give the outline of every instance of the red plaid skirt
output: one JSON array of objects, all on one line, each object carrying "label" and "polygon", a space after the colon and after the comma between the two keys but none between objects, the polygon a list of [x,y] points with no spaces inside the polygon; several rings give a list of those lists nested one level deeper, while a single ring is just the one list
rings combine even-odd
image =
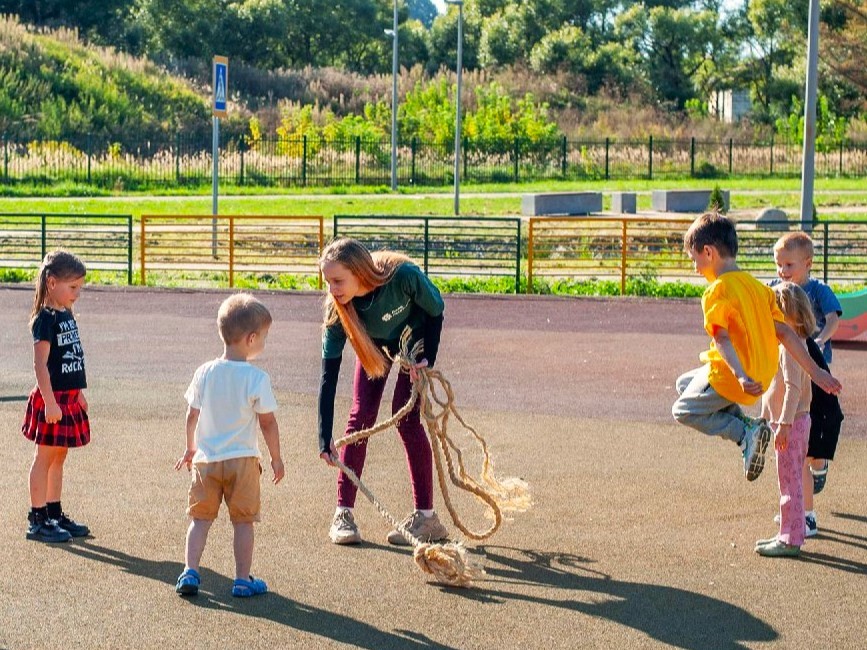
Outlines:
[{"label": "red plaid skirt", "polygon": [[87,414],[78,401],[80,390],[55,391],[54,395],[62,413],[61,421],[54,423],[46,423],[45,418],[45,404],[39,388],[35,387],[29,396],[24,421],[22,425],[22,432],[25,437],[39,445],[63,447],[79,447],[88,444],[90,440],[90,426]]}]

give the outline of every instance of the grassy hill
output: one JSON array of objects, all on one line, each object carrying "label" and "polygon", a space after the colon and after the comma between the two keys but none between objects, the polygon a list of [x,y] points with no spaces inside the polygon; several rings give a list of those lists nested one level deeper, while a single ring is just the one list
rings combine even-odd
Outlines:
[{"label": "grassy hill", "polygon": [[187,132],[210,128],[207,99],[188,82],[169,75],[147,60],[135,58],[112,50],[83,44],[73,30],[36,31],[19,23],[15,17],[0,17],[0,133],[20,138],[76,139],[89,134],[101,140],[120,141],[163,138],[179,129]]}]

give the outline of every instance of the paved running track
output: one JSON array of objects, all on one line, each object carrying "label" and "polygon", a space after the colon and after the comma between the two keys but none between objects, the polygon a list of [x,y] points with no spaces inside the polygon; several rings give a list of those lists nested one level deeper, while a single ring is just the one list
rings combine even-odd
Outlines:
[{"label": "paved running track", "polygon": [[[0,419],[6,442],[0,448],[0,551],[0,648],[364,648],[368,650],[450,648],[864,648],[867,604],[867,345],[838,346],[833,372],[844,382],[844,435],[824,493],[817,498],[820,535],[807,543],[801,560],[765,560],[752,553],[754,540],[773,534],[777,499],[773,462],[753,485],[743,479],[738,448],[676,425],[669,414],[677,374],[694,366],[706,343],[698,301],[449,296],[439,367],[452,382],[462,413],[489,441],[500,474],[524,476],[532,486],[535,505],[481,545],[470,544],[471,554],[488,572],[471,590],[451,589],[429,583],[406,551],[384,543],[388,526],[370,505],[360,499],[356,513],[366,542],[357,548],[335,547],[326,538],[334,503],[334,471],[317,459],[315,442],[321,299],[317,294],[261,293],[275,319],[261,365],[271,374],[280,404],[278,415],[288,474],[283,485],[263,485],[263,522],[257,528],[254,573],[268,581],[272,593],[246,601],[231,598],[231,529],[223,510],[205,551],[202,592],[186,601],[174,594],[174,582],[182,567],[187,475],[172,468],[183,449],[183,392],[196,366],[222,352],[215,326],[216,308],[228,292],[86,287],[77,309],[88,368],[93,440],[90,446],[70,453],[66,469],[63,507],[92,526],[93,538],[49,547],[24,540],[28,469],[33,447],[18,433],[26,395],[34,381],[27,324],[32,288],[0,285]],[[384,433],[372,440],[364,480],[395,515],[403,516],[411,506],[406,467],[396,434]],[[347,352],[338,395],[338,422],[348,411],[351,354]],[[488,526],[477,504],[459,498],[460,510],[476,530]],[[453,427],[454,438],[466,449],[470,441]]]}]

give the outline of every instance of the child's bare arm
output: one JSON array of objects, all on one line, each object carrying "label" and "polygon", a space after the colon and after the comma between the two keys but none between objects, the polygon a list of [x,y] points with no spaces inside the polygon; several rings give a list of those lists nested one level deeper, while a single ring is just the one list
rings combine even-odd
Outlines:
[{"label": "child's bare arm", "polygon": [[786,349],[809,374],[813,382],[828,394],[838,394],[842,389],[841,383],[829,373],[818,366],[812,359],[796,333],[785,323],[775,320],[775,329],[778,340],[784,345]]},{"label": "child's bare arm", "polygon": [[274,412],[258,414],[258,420],[271,460],[271,466],[274,474],[273,483],[277,484],[282,480],[285,474],[285,470],[281,455],[279,435],[279,428]]},{"label": "child's bare arm", "polygon": [[196,451],[195,438],[195,432],[200,412],[200,409],[193,408],[192,406],[188,406],[186,417],[185,431],[186,439],[186,449],[182,457],[176,462],[175,469],[178,470],[185,465],[189,471],[191,467],[191,462]]},{"label": "child's bare arm", "polygon": [[37,384],[45,404],[45,418],[47,423],[52,423],[59,422],[62,418],[62,412],[55,399],[47,365],[51,346],[50,341],[39,341],[34,344],[34,368]]},{"label": "child's bare arm", "polygon": [[727,329],[723,328],[717,328],[713,337],[716,348],[737,379],[745,393],[758,396],[764,392],[764,388],[760,383],[755,381],[745,373],[740,360],[729,336]]},{"label": "child's bare arm", "polygon": [[829,340],[833,337],[837,330],[839,325],[839,317],[835,310],[825,315],[826,320],[825,325],[815,338],[816,343],[821,347]]}]

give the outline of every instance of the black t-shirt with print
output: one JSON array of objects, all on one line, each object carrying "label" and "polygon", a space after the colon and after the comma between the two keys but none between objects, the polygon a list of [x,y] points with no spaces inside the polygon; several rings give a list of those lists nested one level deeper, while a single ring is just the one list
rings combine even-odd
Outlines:
[{"label": "black t-shirt with print", "polygon": [[61,311],[45,307],[37,316],[32,327],[34,344],[40,341],[48,341],[51,345],[47,365],[53,391],[60,391],[87,388],[83,351],[75,319],[69,311]]}]

